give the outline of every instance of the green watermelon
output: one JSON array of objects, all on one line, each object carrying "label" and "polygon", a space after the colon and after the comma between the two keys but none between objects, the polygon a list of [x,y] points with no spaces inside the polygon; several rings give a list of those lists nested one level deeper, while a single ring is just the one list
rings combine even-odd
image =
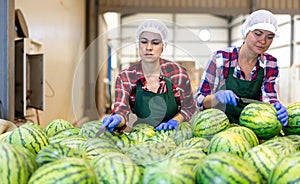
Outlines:
[{"label": "green watermelon", "polygon": [[201,162],[200,162],[195,166],[194,171],[196,174],[197,183],[202,183],[206,184],[215,183],[233,183],[252,184],[260,183],[260,177],[257,173],[254,167],[253,167],[240,157],[230,153],[224,152],[218,152],[210,154],[203,158]]},{"label": "green watermelon", "polygon": [[52,136],[59,131],[67,128],[72,128],[74,127],[71,123],[64,119],[56,119],[52,121],[46,126],[45,131],[48,137],[51,137]]},{"label": "green watermelon", "polygon": [[297,147],[298,145],[290,139],[286,137],[275,137],[273,138],[268,140],[262,143],[262,145],[264,145],[269,146],[279,151],[281,156],[284,157],[297,151]]},{"label": "green watermelon", "polygon": [[207,155],[205,153],[198,150],[198,149],[190,147],[191,148],[182,147],[178,147],[175,149],[168,153],[167,157],[171,157],[176,158],[183,161],[186,165],[190,165],[192,169]]},{"label": "green watermelon", "polygon": [[28,184],[59,184],[57,183],[65,184],[69,184],[73,183],[80,184],[97,184],[96,175],[94,170],[86,160],[79,158],[63,158],[65,159],[61,159],[51,162],[40,167],[33,173],[29,181],[28,180]]},{"label": "green watermelon", "polygon": [[28,123],[26,123],[15,129],[7,136],[6,141],[7,142],[16,145],[22,146],[26,148],[34,154],[36,155],[41,149],[49,144],[49,141],[47,136],[45,132],[41,127],[36,124]]},{"label": "green watermelon", "polygon": [[257,135],[258,139],[265,140],[269,139],[279,134],[282,128],[282,126],[276,115],[276,110],[273,105],[265,103],[255,104],[257,103],[251,103],[246,106],[242,111],[239,119],[240,125],[244,126],[251,129],[256,135]]},{"label": "green watermelon", "polygon": [[217,152],[228,152],[235,155],[242,157],[250,148],[250,146],[247,140],[241,135],[237,133],[229,131],[225,130],[227,131],[220,132],[214,135],[210,142],[208,146],[208,154],[214,153]]},{"label": "green watermelon", "polygon": [[207,149],[210,141],[208,139],[200,137],[193,137],[184,141],[180,144],[179,143],[178,147],[188,148],[192,148],[197,149],[202,152],[207,153]]},{"label": "green watermelon", "polygon": [[152,184],[174,184],[180,183],[185,184],[194,184],[196,180],[195,179],[195,175],[193,171],[190,166],[186,165],[182,160],[175,158],[168,158],[161,161],[162,162],[157,162],[153,164],[147,165],[144,171],[143,183]]},{"label": "green watermelon", "polygon": [[255,133],[250,129],[246,127],[242,126],[233,126],[235,127],[231,127],[226,130],[227,131],[229,131],[237,133],[243,136],[248,142],[250,146],[250,147],[254,147],[258,145],[259,143],[259,141]]},{"label": "green watermelon", "polygon": [[138,166],[132,162],[132,160],[126,155],[119,152],[107,152],[103,154],[104,155],[94,157],[90,162],[96,173],[98,183],[102,183],[117,184],[121,183],[126,184],[139,184],[141,179],[141,172]]},{"label": "green watermelon", "polygon": [[156,146],[158,145],[154,142],[144,142],[142,143],[133,145],[126,150],[126,155],[127,155],[131,158],[133,162],[143,168],[150,164],[157,163],[155,162],[160,162],[166,158],[166,154],[165,156],[166,151],[164,150],[160,150],[161,146]]},{"label": "green watermelon", "polygon": [[87,138],[94,138],[96,134],[101,127],[102,125],[102,121],[100,120],[92,120],[94,121],[90,121],[83,124],[80,128],[80,130],[79,135],[80,135]]},{"label": "green watermelon", "polygon": [[28,150],[27,149],[20,146],[14,145],[4,142],[0,142],[0,158],[1,162],[0,167],[0,179],[1,183],[6,184],[26,184],[28,181],[32,173],[37,169],[37,165],[34,159],[34,155]]},{"label": "green watermelon", "polygon": [[283,127],[283,130],[286,135],[290,135],[295,134],[300,135],[300,102],[296,102],[291,104],[286,107],[288,114],[288,122],[287,126]]},{"label": "green watermelon", "polygon": [[300,167],[300,153],[299,151],[285,157],[279,161],[276,165],[272,171],[271,169],[270,175],[268,179],[268,184],[286,184],[291,183],[295,184],[300,182],[300,173],[299,175]]},{"label": "green watermelon", "polygon": [[213,108],[209,108],[211,109],[206,109],[197,113],[192,119],[192,123],[193,135],[197,137],[201,137],[206,138],[210,140],[213,136],[215,134],[224,130],[228,128],[230,124],[228,119],[226,115],[223,111]]},{"label": "green watermelon", "polygon": [[82,156],[82,155],[72,148],[63,145],[57,144],[51,144],[47,146],[42,148],[36,156],[36,158],[35,158],[38,165],[40,167],[45,164],[58,160],[64,158],[72,158],[76,157],[77,158],[81,158]]},{"label": "green watermelon", "polygon": [[259,175],[260,175],[262,179],[262,183],[267,183],[271,170],[273,170],[276,165],[280,159],[281,158],[280,151],[277,150],[271,147],[264,145],[259,145],[250,149],[244,154],[243,159],[247,161],[250,165],[254,167]]},{"label": "green watermelon", "polygon": [[193,130],[190,122],[180,122],[178,126],[178,130],[163,130],[159,131],[159,133],[164,134],[168,136],[174,140],[176,144],[177,145],[178,145],[184,141],[184,140],[189,139],[193,137]]},{"label": "green watermelon", "polygon": [[95,157],[100,156],[106,153],[107,152],[120,152],[119,148],[117,147],[115,143],[109,140],[105,139],[93,138],[94,139],[89,139],[78,146],[77,152],[81,154],[84,158],[91,160]]}]

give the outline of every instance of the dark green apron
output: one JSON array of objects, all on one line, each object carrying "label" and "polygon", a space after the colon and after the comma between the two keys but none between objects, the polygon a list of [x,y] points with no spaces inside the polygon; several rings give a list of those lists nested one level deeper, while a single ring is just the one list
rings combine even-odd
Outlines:
[{"label": "dark green apron", "polygon": [[133,124],[135,125],[139,123],[146,123],[151,125],[155,127],[161,123],[162,122],[166,122],[175,116],[178,112],[180,108],[175,99],[175,98],[172,86],[172,82],[168,78],[164,77],[164,79],[166,83],[167,88],[167,92],[162,94],[159,94],[148,91],[143,90],[142,87],[141,82],[137,82],[136,95],[136,99],[134,104],[133,113],[137,114],[138,120]]},{"label": "dark green apron", "polygon": [[[234,67],[230,67],[228,75],[225,82],[226,88],[226,90],[231,90],[239,97],[249,98],[251,99],[260,100],[261,89],[264,77],[264,69],[260,67],[259,66],[257,78],[252,81],[244,80],[242,80],[233,76],[234,71]],[[228,117],[230,122],[233,123],[239,124],[239,116],[242,110],[242,109],[248,104],[237,101],[237,106],[229,105],[227,103],[225,112]],[[231,66],[231,58],[230,56],[230,61],[229,66]]]}]

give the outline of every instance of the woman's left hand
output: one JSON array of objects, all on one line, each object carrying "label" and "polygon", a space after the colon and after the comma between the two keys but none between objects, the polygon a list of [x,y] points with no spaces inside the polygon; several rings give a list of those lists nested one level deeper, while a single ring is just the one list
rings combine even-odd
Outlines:
[{"label": "woman's left hand", "polygon": [[162,129],[165,130],[170,130],[174,129],[177,130],[178,128],[178,121],[173,119],[172,119],[167,122],[162,123],[158,126],[156,128],[157,131],[161,131]]},{"label": "woman's left hand", "polygon": [[280,102],[276,102],[274,105],[275,109],[276,107],[277,113],[276,113],[278,120],[283,124],[281,125],[286,126],[288,123],[288,113],[285,107],[286,106],[283,106]]}]

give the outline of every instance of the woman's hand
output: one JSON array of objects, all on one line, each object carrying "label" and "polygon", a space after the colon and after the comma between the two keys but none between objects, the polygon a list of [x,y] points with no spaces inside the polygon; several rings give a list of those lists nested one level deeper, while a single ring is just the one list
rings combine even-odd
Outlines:
[{"label": "woman's hand", "polygon": [[227,104],[236,106],[237,105],[237,101],[238,97],[237,96],[233,91],[229,90],[221,90],[217,92],[216,91],[215,96],[216,100],[223,104]]},{"label": "woman's hand", "polygon": [[288,113],[285,107],[286,106],[283,106],[280,102],[276,102],[274,105],[274,107],[275,107],[277,111],[276,115],[278,119],[282,124],[282,126],[286,126],[288,123]]},{"label": "woman's hand", "polygon": [[157,132],[158,131],[165,130],[170,130],[174,129],[177,130],[178,128],[178,121],[173,119],[171,119],[167,122],[161,123],[160,125],[156,127]]},{"label": "woman's hand", "polygon": [[103,119],[101,128],[106,126],[107,127],[109,132],[112,132],[116,126],[117,128],[118,124],[119,126],[122,120],[122,117],[119,115],[116,114],[114,115],[107,116]]}]

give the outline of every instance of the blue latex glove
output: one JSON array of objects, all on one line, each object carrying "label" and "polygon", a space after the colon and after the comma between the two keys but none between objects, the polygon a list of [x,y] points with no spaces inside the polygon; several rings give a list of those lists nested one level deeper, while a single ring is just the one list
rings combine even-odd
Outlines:
[{"label": "blue latex glove", "polygon": [[238,98],[234,92],[230,90],[221,90],[217,92],[216,91],[215,96],[216,100],[223,104],[227,104],[237,106],[237,100]]},{"label": "blue latex glove", "polygon": [[157,131],[166,130],[170,130],[174,129],[177,130],[178,128],[178,121],[176,120],[171,119],[167,122],[164,122],[162,123],[158,126],[156,128]]},{"label": "blue latex glove", "polygon": [[288,113],[285,107],[286,106],[283,106],[280,102],[276,102],[274,105],[274,107],[275,107],[277,111],[276,115],[278,119],[282,124],[282,126],[286,126],[288,123]]},{"label": "blue latex glove", "polygon": [[103,119],[101,128],[106,126],[107,127],[109,132],[112,132],[113,131],[115,127],[119,125],[122,119],[120,115],[109,115],[111,116],[107,116]]}]

